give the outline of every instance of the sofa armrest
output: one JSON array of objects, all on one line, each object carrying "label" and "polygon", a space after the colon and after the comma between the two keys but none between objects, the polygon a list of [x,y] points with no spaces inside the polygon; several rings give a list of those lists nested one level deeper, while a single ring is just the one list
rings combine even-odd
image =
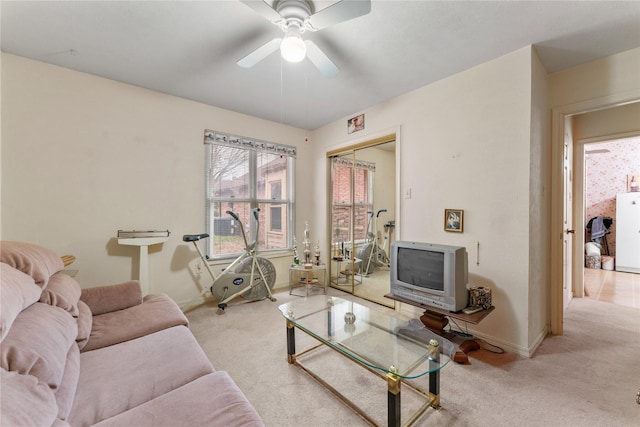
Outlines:
[{"label": "sofa armrest", "polygon": [[142,291],[139,281],[129,281],[120,284],[83,289],[81,293],[80,299],[86,303],[94,316],[128,308],[142,303]]}]

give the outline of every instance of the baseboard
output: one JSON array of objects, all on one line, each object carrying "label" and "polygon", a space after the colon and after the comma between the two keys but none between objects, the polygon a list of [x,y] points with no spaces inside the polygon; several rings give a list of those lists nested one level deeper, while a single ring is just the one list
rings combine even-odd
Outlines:
[{"label": "baseboard", "polygon": [[545,325],[536,338],[529,348],[529,356],[527,357],[531,357],[544,340],[550,333],[550,325]]}]

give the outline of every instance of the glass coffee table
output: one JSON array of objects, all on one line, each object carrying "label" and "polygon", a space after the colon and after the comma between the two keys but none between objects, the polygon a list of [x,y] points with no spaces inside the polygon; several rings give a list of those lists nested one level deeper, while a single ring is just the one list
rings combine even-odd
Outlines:
[{"label": "glass coffee table", "polygon": [[[418,320],[411,320],[374,310],[349,300],[322,295],[318,295],[280,305],[279,309],[286,319],[287,333],[287,350],[289,363],[299,366],[372,425],[377,425],[367,414],[299,361],[299,357],[325,345],[388,381],[388,426],[399,426],[401,422],[401,384],[408,386],[425,398],[426,402],[404,425],[411,425],[430,407],[439,408],[439,370],[449,363],[454,352],[454,345],[446,339],[430,331]],[[318,340],[319,344],[296,354],[295,332],[296,328]],[[412,381],[427,375],[429,380],[428,390],[423,389]]]}]

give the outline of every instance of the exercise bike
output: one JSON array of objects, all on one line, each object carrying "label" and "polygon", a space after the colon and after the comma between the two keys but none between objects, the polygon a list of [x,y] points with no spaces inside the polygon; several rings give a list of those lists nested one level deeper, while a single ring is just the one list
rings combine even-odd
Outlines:
[{"label": "exercise bike", "polygon": [[[372,273],[376,267],[384,266],[388,267],[390,261],[386,252],[386,248],[388,240],[388,236],[385,233],[383,245],[381,247],[377,241],[377,236],[373,233],[377,233],[377,221],[381,213],[387,212],[387,209],[380,209],[376,214],[374,219],[373,211],[368,211],[367,213],[369,217],[367,229],[367,241],[360,250],[358,257],[363,260],[364,266],[363,274],[368,275]],[[386,233],[389,233],[393,226],[389,223],[385,225]]]},{"label": "exercise bike", "polygon": [[260,208],[256,208],[251,210],[256,224],[256,240],[249,243],[243,226],[237,214],[230,211],[226,212],[238,223],[245,243],[244,253],[239,256],[217,276],[213,272],[210,267],[207,258],[200,249],[197,242],[210,236],[209,234],[183,235],[183,241],[193,243],[202,261],[213,281],[210,287],[202,290],[201,295],[206,296],[207,291],[219,301],[218,306],[220,313],[224,313],[227,303],[236,297],[241,296],[250,301],[256,301],[268,298],[272,301],[277,301],[271,291],[275,283],[276,271],[272,262],[265,258],[257,256],[256,252],[259,227],[258,213]]}]

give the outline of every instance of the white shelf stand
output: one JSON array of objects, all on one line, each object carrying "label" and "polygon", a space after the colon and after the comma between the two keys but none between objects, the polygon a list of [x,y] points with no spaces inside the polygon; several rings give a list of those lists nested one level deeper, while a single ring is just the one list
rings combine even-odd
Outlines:
[{"label": "white shelf stand", "polygon": [[163,243],[168,241],[168,237],[142,237],[138,238],[119,238],[118,241],[119,245],[139,246],[139,275],[138,279],[141,285],[143,295],[147,295],[150,291],[149,274],[148,246]]}]

